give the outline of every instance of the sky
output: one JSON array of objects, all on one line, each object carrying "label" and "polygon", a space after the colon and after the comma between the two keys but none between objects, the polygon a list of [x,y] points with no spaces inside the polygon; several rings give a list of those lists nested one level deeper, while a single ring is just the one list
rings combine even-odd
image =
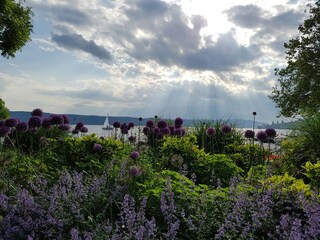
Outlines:
[{"label": "sky", "polygon": [[32,40],[12,59],[0,58],[0,96],[11,111],[31,111],[35,108],[41,108],[44,112],[112,116],[151,117],[156,115],[163,118],[214,119],[252,119],[252,112],[257,112],[256,120],[270,123],[284,118],[276,118],[279,111],[268,97],[277,81],[273,69],[286,67],[284,43],[298,36],[298,27],[308,16],[305,11],[307,3],[315,1],[297,0],[227,0],[223,1],[203,0],[109,0],[26,0],[25,5],[30,6],[34,14]]}]

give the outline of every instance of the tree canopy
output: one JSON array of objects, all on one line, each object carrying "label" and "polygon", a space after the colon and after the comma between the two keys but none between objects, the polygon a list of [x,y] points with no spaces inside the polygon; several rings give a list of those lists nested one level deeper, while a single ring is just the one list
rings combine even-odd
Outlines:
[{"label": "tree canopy", "polygon": [[0,120],[3,120],[9,117],[10,113],[9,110],[5,107],[5,103],[0,97]]},{"label": "tree canopy", "polygon": [[269,97],[275,102],[278,108],[280,108],[280,115],[287,117],[292,117],[298,115],[311,115],[320,111],[320,1],[318,1],[313,5],[309,5],[309,18],[304,21],[304,23],[299,26],[299,36],[284,44],[286,52],[287,67],[280,69],[275,69],[275,73],[278,78],[278,85],[273,88],[273,92]]},{"label": "tree canopy", "polygon": [[0,47],[1,55],[6,58],[15,57],[15,53],[23,47],[27,42],[31,40],[30,37],[33,27],[32,20],[31,18],[33,14],[30,8],[22,5],[20,0],[18,3],[14,0],[0,0]]}]

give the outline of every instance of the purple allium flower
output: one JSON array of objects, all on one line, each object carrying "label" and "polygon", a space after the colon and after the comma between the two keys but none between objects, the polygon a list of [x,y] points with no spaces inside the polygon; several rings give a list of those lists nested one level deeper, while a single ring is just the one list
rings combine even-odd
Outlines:
[{"label": "purple allium flower", "polygon": [[0,137],[3,137],[11,133],[11,128],[6,126],[2,126],[1,128],[0,126]]},{"label": "purple allium flower", "polygon": [[128,134],[128,128],[122,128],[121,131],[122,134]]},{"label": "purple allium flower", "polygon": [[113,127],[116,128],[120,128],[121,125],[120,122],[116,121],[113,123]]},{"label": "purple allium flower", "polygon": [[139,117],[138,121],[139,120],[140,123],[142,121],[142,117]]},{"label": "purple allium flower", "polygon": [[59,125],[64,123],[64,118],[60,115],[52,115],[51,118],[51,123],[54,125]]},{"label": "purple allium flower", "polygon": [[28,127],[28,124],[24,122],[19,122],[16,126],[16,130],[19,132],[23,132],[27,131]]},{"label": "purple allium flower", "polygon": [[88,132],[88,128],[84,126],[80,129],[81,134],[82,133],[87,133]]},{"label": "purple allium flower", "polygon": [[184,136],[186,132],[185,133],[185,129],[181,128],[182,136]]},{"label": "purple allium flower", "polygon": [[141,172],[141,167],[137,166],[130,166],[129,169],[129,174],[132,176],[136,177],[141,175],[142,171]]},{"label": "purple allium flower", "polygon": [[174,123],[176,128],[180,128],[181,127],[183,123],[183,119],[179,117],[176,118]]},{"label": "purple allium flower", "polygon": [[77,135],[79,132],[79,130],[75,128],[75,129],[72,130],[72,134]]},{"label": "purple allium flower", "polygon": [[230,126],[225,124],[226,125],[221,126],[221,132],[225,134],[230,133],[232,129]]},{"label": "purple allium flower", "polygon": [[136,137],[131,135],[131,136],[128,137],[128,140],[132,143],[134,143],[136,141]]},{"label": "purple allium flower", "polygon": [[150,128],[146,126],[143,128],[143,132],[146,136],[150,131]]},{"label": "purple allium flower", "polygon": [[166,127],[167,127],[167,122],[164,120],[160,120],[157,125],[158,127],[158,128],[162,129]]},{"label": "purple allium flower", "polygon": [[16,118],[9,118],[5,120],[5,126],[10,127],[15,127],[17,125],[18,121]]},{"label": "purple allium flower", "polygon": [[120,129],[128,129],[128,127],[126,123],[122,123],[124,124],[121,124]]},{"label": "purple allium flower", "polygon": [[69,124],[60,124],[58,127],[59,129],[63,131],[68,132],[71,128]]},{"label": "purple allium flower", "polygon": [[216,134],[216,130],[215,129],[210,127],[210,129],[209,127],[206,131],[206,135],[209,137],[214,137]]},{"label": "purple allium flower", "polygon": [[129,131],[131,128],[134,128],[134,123],[133,122],[129,122],[128,127]]},{"label": "purple allium flower", "polygon": [[43,116],[43,112],[42,109],[38,108],[37,108],[33,109],[33,111],[31,112],[31,116],[35,116],[42,117]]},{"label": "purple allium flower", "polygon": [[146,126],[150,128],[153,128],[154,126],[154,122],[151,120],[149,120],[146,122]]},{"label": "purple allium flower", "polygon": [[160,140],[163,138],[163,134],[161,132],[157,134],[156,137],[159,141]]},{"label": "purple allium flower", "polygon": [[40,127],[42,123],[41,117],[37,116],[32,116],[29,120],[28,122],[29,128],[33,128],[34,129]]},{"label": "purple allium flower", "polygon": [[252,130],[246,130],[244,134],[245,138],[254,138],[255,134],[256,133]]},{"label": "purple allium flower", "polygon": [[168,128],[170,129],[172,136],[174,134],[174,130],[175,130],[174,126],[169,126]]},{"label": "purple allium flower", "polygon": [[5,120],[0,120],[0,127],[5,126]]},{"label": "purple allium flower", "polygon": [[46,129],[50,129],[51,127],[51,118],[47,118],[43,119],[42,123],[42,127]]},{"label": "purple allium flower", "polygon": [[153,133],[155,134],[159,134],[161,130],[159,129],[161,128],[155,127],[154,126]]},{"label": "purple allium flower", "polygon": [[64,120],[64,124],[69,124],[70,122],[70,118],[66,115],[62,115],[62,116]]},{"label": "purple allium flower", "polygon": [[95,143],[93,147],[94,152],[98,152],[97,153],[101,152],[103,148],[101,144]]},{"label": "purple allium flower", "polygon": [[130,157],[134,160],[135,160],[140,156],[139,152],[135,151],[133,151],[132,153],[131,151]]},{"label": "purple allium flower", "polygon": [[179,128],[175,128],[174,131],[174,135],[178,136],[179,137],[183,136],[182,135],[182,130]]},{"label": "purple allium flower", "polygon": [[272,128],[269,128],[265,130],[265,132],[269,138],[274,138],[276,135],[276,130]]},{"label": "purple allium flower", "polygon": [[80,130],[84,127],[84,123],[82,122],[77,122],[75,128],[76,130]]},{"label": "purple allium flower", "polygon": [[170,131],[169,127],[166,127],[162,129],[161,132],[163,135],[170,135],[171,133],[171,129]]},{"label": "purple allium flower", "polygon": [[267,135],[264,131],[260,131],[256,134],[256,137],[259,141],[263,141],[267,139]]}]

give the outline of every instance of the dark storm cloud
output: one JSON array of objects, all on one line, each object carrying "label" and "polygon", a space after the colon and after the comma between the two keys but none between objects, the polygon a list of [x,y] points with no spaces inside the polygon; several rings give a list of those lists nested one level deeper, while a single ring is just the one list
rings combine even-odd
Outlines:
[{"label": "dark storm cloud", "polygon": [[[212,41],[212,36],[201,36],[200,32],[207,24],[206,19],[198,15],[187,17],[183,12],[180,6],[173,4],[169,4],[162,1],[156,0],[149,1],[149,0],[140,1],[132,0],[128,4],[124,11],[129,20],[126,25],[130,24],[130,28],[126,28],[124,32],[120,26],[113,26],[113,28],[120,36],[130,40],[130,43],[135,47],[127,51],[129,55],[140,61],[148,61],[152,60],[166,66],[174,65],[189,69],[219,71],[227,70],[253,60],[261,54],[256,47],[253,52],[252,47],[246,47],[238,45],[232,33],[230,32],[226,34],[220,35],[216,42]],[[153,37],[146,38],[135,36],[138,30],[145,32]],[[120,38],[118,42],[122,42]]]},{"label": "dark storm cloud", "polygon": [[110,52],[103,47],[98,45],[92,40],[87,41],[89,40],[84,39],[82,35],[78,34],[62,34],[60,35],[56,34],[52,34],[52,35],[51,39],[58,45],[64,48],[68,49],[81,50],[90,54],[102,60],[111,60],[111,56]]}]

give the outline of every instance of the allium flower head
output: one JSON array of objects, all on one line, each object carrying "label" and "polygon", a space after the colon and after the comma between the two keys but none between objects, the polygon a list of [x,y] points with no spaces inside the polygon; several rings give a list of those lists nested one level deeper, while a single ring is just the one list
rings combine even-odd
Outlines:
[{"label": "allium flower head", "polygon": [[225,124],[226,125],[221,126],[221,132],[225,134],[230,133],[232,129],[230,126]]},{"label": "allium flower head", "polygon": [[183,119],[179,117],[176,118],[174,123],[176,128],[180,128],[181,127],[183,123]]},{"label": "allium flower head", "polygon": [[174,134],[174,130],[175,130],[174,126],[169,126],[168,128],[170,129],[172,136]]},{"label": "allium flower head", "polygon": [[69,124],[60,124],[58,127],[59,129],[63,131],[68,132],[71,128]]},{"label": "allium flower head", "polygon": [[150,131],[150,128],[146,126],[143,128],[143,132],[146,136]]},{"label": "allium flower head", "polygon": [[259,131],[256,135],[256,137],[259,141],[263,141],[267,139],[267,135],[265,131]]},{"label": "allium flower head", "polygon": [[116,128],[120,128],[121,125],[120,122],[116,121],[113,123],[113,127]]},{"label": "allium flower head", "polygon": [[244,134],[245,138],[254,138],[255,134],[256,133],[252,130],[246,130]]},{"label": "allium flower head", "polygon": [[153,128],[154,126],[154,122],[151,120],[149,120],[146,122],[146,126],[150,128]]},{"label": "allium flower head", "polygon": [[167,127],[167,122],[164,120],[160,120],[157,125],[160,129],[162,129],[166,127]]},{"label": "allium flower head", "polygon": [[128,127],[126,123],[122,123],[124,124],[121,124],[120,129],[128,129]]},{"label": "allium flower head", "polygon": [[16,130],[19,132],[23,132],[27,131],[28,127],[28,124],[24,122],[19,122],[16,126]]},{"label": "allium flower head", "polygon": [[142,117],[139,117],[138,121],[139,120],[140,123],[142,121]]},{"label": "allium flower head", "polygon": [[2,137],[6,136],[11,133],[11,128],[6,126],[2,126],[1,128],[0,126],[0,137]]},{"label": "allium flower head", "polygon": [[80,129],[81,134],[82,133],[87,133],[88,132],[88,128],[84,126]]},{"label": "allium flower head", "polygon": [[128,134],[128,128],[124,127],[126,128],[122,128],[121,131],[122,134]]},{"label": "allium flower head", "polygon": [[31,112],[31,116],[35,116],[42,117],[43,116],[43,112],[42,109],[38,108],[37,108],[33,109],[33,111]]},{"label": "allium flower head", "polygon": [[128,127],[129,130],[133,128],[134,128],[134,123],[133,122],[129,122]]},{"label": "allium flower head", "polygon": [[155,134],[159,134],[161,130],[159,129],[161,128],[155,127],[154,126],[153,133]]},{"label": "allium flower head", "polygon": [[54,125],[59,125],[64,123],[64,118],[60,115],[52,115],[51,118],[51,123]]},{"label": "allium flower head", "polygon": [[46,129],[50,129],[51,127],[51,118],[47,118],[43,119],[42,123],[42,127]]},{"label": "allium flower head", "polygon": [[33,129],[37,128],[41,126],[42,122],[41,118],[38,116],[32,116],[29,120],[28,122],[29,128],[33,128]]},{"label": "allium flower head", "polygon": [[136,177],[141,175],[142,173],[141,167],[137,166],[130,166],[129,169],[129,174],[132,176]]},{"label": "allium flower head", "polygon": [[209,127],[206,131],[206,135],[209,137],[214,137],[216,134],[216,130],[215,129],[210,127],[210,129]]},{"label": "allium flower head", "polygon": [[182,134],[182,130],[179,128],[175,128],[174,131],[174,135],[180,137],[181,137],[183,133]]},{"label": "allium flower head", "polygon": [[129,142],[134,143],[136,141],[136,137],[131,135],[131,136],[128,137]]},{"label": "allium flower head", "polygon": [[17,125],[18,121],[16,118],[9,118],[5,120],[5,126],[10,127],[15,127]]},{"label": "allium flower head", "polygon": [[5,126],[5,120],[0,120],[0,127]]},{"label": "allium flower head", "polygon": [[135,160],[140,156],[139,152],[135,151],[133,151],[133,153],[132,151],[130,155],[131,159]]},{"label": "allium flower head", "polygon": [[69,124],[70,122],[70,118],[66,115],[62,115],[62,116],[64,120],[64,124]]},{"label": "allium flower head", "polygon": [[76,135],[79,134],[79,130],[75,128],[75,129],[72,130],[72,134]]},{"label": "allium flower head", "polygon": [[170,131],[169,127],[166,127],[162,129],[161,132],[163,135],[170,135],[171,133],[171,129]]},{"label": "allium flower head", "polygon": [[269,138],[273,138],[276,137],[276,130],[272,128],[269,128],[265,130],[265,132]]},{"label": "allium flower head", "polygon": [[94,152],[98,152],[96,153],[102,152],[103,147],[102,146],[101,144],[95,143],[93,147]]},{"label": "allium flower head", "polygon": [[75,128],[75,129],[80,130],[84,127],[84,123],[82,122],[77,122]]},{"label": "allium flower head", "polygon": [[159,140],[163,139],[163,135],[160,131],[157,135],[156,133],[156,138]]}]

